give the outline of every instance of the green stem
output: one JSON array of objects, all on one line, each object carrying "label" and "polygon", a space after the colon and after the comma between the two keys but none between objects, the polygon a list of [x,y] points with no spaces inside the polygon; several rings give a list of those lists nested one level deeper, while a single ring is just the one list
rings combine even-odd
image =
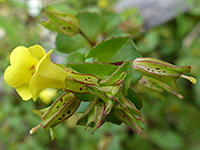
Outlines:
[{"label": "green stem", "polygon": [[89,42],[92,47],[96,45],[96,43],[92,42],[80,29],[79,33]]}]

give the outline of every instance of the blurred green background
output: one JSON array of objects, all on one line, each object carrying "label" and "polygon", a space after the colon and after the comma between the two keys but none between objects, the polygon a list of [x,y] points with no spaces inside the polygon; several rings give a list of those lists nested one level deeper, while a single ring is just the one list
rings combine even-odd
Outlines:
[{"label": "blurred green background", "polygon": [[[23,45],[28,47],[35,44],[41,44],[47,51],[55,47],[55,38],[56,34],[45,29],[38,24],[43,15],[41,11],[40,7],[49,4],[55,5],[61,9],[68,9],[68,11],[99,10],[110,10],[117,0],[83,0],[85,1],[71,0],[63,1],[59,0],[55,1],[51,0],[36,1],[35,5],[30,5],[31,0],[0,0],[0,150],[59,150],[63,149],[72,150],[129,150],[185,150],[200,150],[200,87],[198,81],[195,86],[185,80],[179,79],[178,86],[184,98],[180,100],[176,96],[168,94],[164,94],[165,100],[163,101],[148,93],[142,93],[143,105],[142,112],[148,124],[144,129],[143,135],[137,135],[124,125],[119,126],[107,123],[105,124],[92,135],[90,128],[85,132],[84,127],[75,125],[78,115],[63,123],[56,128],[56,139],[51,142],[49,133],[40,128],[34,135],[29,135],[29,130],[36,125],[40,123],[40,118],[34,115],[30,109],[39,109],[48,106],[39,100],[35,103],[31,100],[26,102],[21,100],[12,87],[7,86],[4,82],[3,77],[3,73],[5,69],[9,64],[9,54],[17,45]],[[128,32],[133,35],[133,39],[143,55],[143,56],[154,57],[164,60],[179,66],[190,65],[192,68],[190,75],[194,76],[199,82],[200,78],[200,7],[196,7],[190,9],[187,13],[176,15],[176,17],[168,22],[153,28],[144,31],[143,28],[144,21],[137,8],[130,8],[120,12],[121,21],[120,29]],[[192,0],[188,3],[199,2],[195,0]],[[57,59],[60,59],[64,56],[60,55]]]}]

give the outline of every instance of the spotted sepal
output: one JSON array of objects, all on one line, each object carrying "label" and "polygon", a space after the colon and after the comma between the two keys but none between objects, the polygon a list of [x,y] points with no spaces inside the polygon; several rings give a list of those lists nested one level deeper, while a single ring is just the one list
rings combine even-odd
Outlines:
[{"label": "spotted sepal", "polygon": [[176,81],[182,74],[186,72],[190,72],[191,67],[189,66],[187,66],[179,67],[163,61],[153,58],[138,58],[133,61],[133,64],[135,70],[136,70],[143,75],[153,78],[162,82],[166,84],[174,89],[176,89],[178,92],[178,89],[176,85]]},{"label": "spotted sepal", "polygon": [[68,36],[72,36],[78,33],[79,33],[80,29],[80,24],[78,18],[70,14],[65,13],[61,13],[57,12],[53,9],[51,7],[47,7],[44,11],[45,11],[48,18],[48,20],[40,23],[42,25],[50,30],[55,31],[57,31],[63,33],[63,34]]},{"label": "spotted sepal", "polygon": [[146,91],[142,89],[146,88],[149,89],[150,89],[150,94],[153,93],[154,90],[154,93],[157,93],[157,97],[163,99],[165,98],[163,97],[164,98],[160,97],[160,93],[168,92],[175,95],[179,98],[182,99],[183,97],[182,95],[176,92],[173,88],[166,84],[158,80],[145,76],[144,76],[139,80],[138,84],[140,85],[137,85],[141,88],[140,91]]},{"label": "spotted sepal", "polygon": [[131,115],[133,114],[129,114],[131,113],[127,111],[122,109],[113,109],[112,114],[118,119],[122,122],[124,123],[136,132],[136,133],[141,134],[142,134],[142,131],[143,129],[140,124],[143,124],[143,122],[142,122],[139,120],[138,120]]},{"label": "spotted sepal", "polygon": [[54,127],[59,124],[73,115],[79,106],[81,101],[74,96],[71,92],[70,92],[63,95],[59,98],[51,105],[49,109],[48,109],[44,112],[40,116],[42,120],[42,123],[35,127],[31,129],[30,133],[32,134],[32,133],[36,132],[39,127],[43,126],[46,132],[49,128],[51,132],[51,135],[53,140],[55,136],[53,130]]}]

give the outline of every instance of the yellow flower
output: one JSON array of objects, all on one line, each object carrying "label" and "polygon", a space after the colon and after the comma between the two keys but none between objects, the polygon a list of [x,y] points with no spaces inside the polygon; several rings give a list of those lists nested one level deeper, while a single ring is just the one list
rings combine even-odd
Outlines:
[{"label": "yellow flower", "polygon": [[11,65],[5,70],[4,77],[6,83],[10,86],[16,89],[16,90],[23,100],[28,100],[32,97],[31,93],[29,89],[29,85],[31,78],[35,72],[36,65],[37,65],[41,58],[45,56],[45,52],[43,48],[41,46],[37,45],[36,45],[28,48],[21,46],[16,47],[12,52],[10,56],[10,61]]},{"label": "yellow flower", "polygon": [[68,72],[63,68],[55,64],[50,61],[50,56],[53,50],[51,50],[41,59],[36,68],[36,71],[32,78],[30,82],[30,89],[34,101],[36,100],[41,90],[46,89],[44,88],[49,88],[64,89],[65,87],[65,80],[68,75],[69,77],[70,72]]},{"label": "yellow flower", "polygon": [[23,100],[28,100],[32,97],[35,102],[41,90],[42,90],[46,88],[55,88],[60,89],[65,88],[65,79],[69,74],[65,69],[55,64],[50,61],[50,56],[53,50],[50,51],[46,54],[44,50],[41,46],[37,45],[28,48],[22,47],[24,46],[19,46],[13,50],[10,57],[10,61],[11,65],[7,68],[4,74],[4,77],[5,81],[9,86],[14,87]]}]

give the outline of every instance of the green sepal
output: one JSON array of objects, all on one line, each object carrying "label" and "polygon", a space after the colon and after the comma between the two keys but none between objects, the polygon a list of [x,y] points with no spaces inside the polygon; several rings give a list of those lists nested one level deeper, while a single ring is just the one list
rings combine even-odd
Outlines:
[{"label": "green sepal", "polygon": [[45,10],[46,14],[48,18],[48,20],[44,22],[41,22],[41,26],[42,25],[50,30],[55,31],[57,31],[63,33],[63,34],[68,36],[72,36],[78,33],[79,33],[80,24],[78,19],[74,16],[69,14],[56,12],[55,10],[50,7],[47,7]]},{"label": "green sepal", "polygon": [[[43,111],[36,111],[34,110],[33,112],[37,114],[41,117],[42,121],[42,123],[35,127],[30,130],[30,134],[32,134],[38,130],[42,125],[44,129],[46,132],[49,128],[52,140],[55,138],[55,134],[53,128],[57,125],[59,124],[73,115],[79,106],[81,101],[72,94],[73,93],[67,92],[69,93],[66,93],[60,97],[47,109],[43,109]],[[39,112],[41,113],[39,114],[38,112]]]},{"label": "green sepal", "polygon": [[45,113],[49,110],[50,107],[45,108],[40,110],[33,109],[31,110],[33,113],[41,118],[42,118],[42,117],[44,114]]},{"label": "green sepal", "polygon": [[123,63],[112,75],[105,79],[100,81],[99,84],[104,85],[117,85],[122,83],[122,81],[124,85],[125,85],[123,93],[126,95],[127,95],[128,89],[131,84],[131,82],[133,78],[133,74],[132,61],[127,61]]},{"label": "green sepal", "polygon": [[96,77],[96,76],[88,74],[84,74],[73,72],[72,73],[70,76],[75,80],[81,83],[89,85],[98,85],[99,80],[100,79]]},{"label": "green sepal", "polygon": [[166,84],[160,81],[153,78],[147,77],[148,76],[143,76],[138,83],[143,88],[141,89],[148,88],[150,90],[151,90],[150,94],[154,92],[155,93],[157,93],[157,97],[163,99],[165,98],[161,96],[162,95],[158,93],[160,93],[164,94],[164,92],[167,92],[175,95],[179,98],[183,98],[183,96],[175,91],[173,88]]},{"label": "green sepal", "polygon": [[54,128],[51,127],[49,128],[50,132],[51,140],[53,141],[54,140],[56,135],[55,132]]},{"label": "green sepal", "polygon": [[80,119],[78,120],[77,125],[83,125],[90,124],[91,123],[90,120],[88,124],[88,116],[92,114],[90,113],[94,113],[90,111],[94,110],[93,109],[97,101],[97,97],[95,96],[91,102],[90,104],[82,115]]},{"label": "green sepal", "polygon": [[74,96],[71,92],[67,92],[69,93],[66,93],[59,97],[49,108],[42,116],[43,121],[44,120],[54,115],[59,109],[63,107],[63,104],[65,104],[69,102],[74,98]]},{"label": "green sepal", "polygon": [[163,61],[153,58],[138,58],[133,61],[134,69],[136,70],[143,75],[153,78],[162,82],[168,85],[174,89],[176,89],[178,92],[178,89],[176,85],[176,80],[185,72],[189,72],[191,68],[192,67],[188,66],[179,67]]},{"label": "green sepal", "polygon": [[113,111],[113,115],[117,118],[122,122],[124,123],[139,134],[142,134],[142,129],[143,129],[140,124],[139,121],[140,123],[140,121],[136,119],[130,114],[126,111],[124,110],[118,109],[114,109]]},{"label": "green sepal", "polygon": [[94,123],[95,123],[93,128],[92,135],[96,130],[97,129],[101,126],[103,118],[104,118],[106,105],[105,105],[104,101],[100,100],[97,100],[97,102],[95,106],[95,114]]}]

